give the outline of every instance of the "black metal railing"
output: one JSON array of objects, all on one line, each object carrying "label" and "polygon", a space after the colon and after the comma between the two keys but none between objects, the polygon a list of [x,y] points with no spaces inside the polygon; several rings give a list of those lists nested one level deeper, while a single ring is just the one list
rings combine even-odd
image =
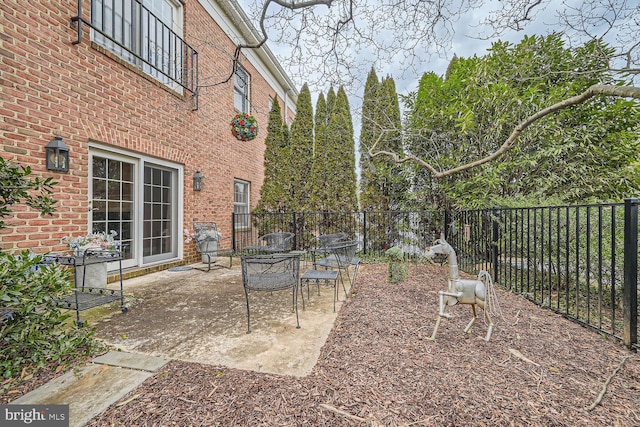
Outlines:
[{"label": "black metal railing", "polygon": [[137,0],[90,0],[90,16],[87,20],[83,15],[83,0],[78,0],[78,16],[71,18],[72,24],[76,26],[78,38],[72,43],[77,44],[82,42],[83,23],[95,31],[93,41],[175,90],[184,89],[193,94],[197,94],[198,76],[198,53],[166,24]]},{"label": "black metal railing", "polygon": [[637,348],[638,319],[638,199],[628,199],[623,203],[613,204],[492,209],[446,212],[435,210],[419,212],[382,212],[249,214],[241,218],[234,217],[232,223],[251,224],[246,228],[233,230],[234,250],[241,251],[243,247],[255,245],[259,235],[280,231],[296,232],[295,249],[309,249],[315,246],[314,236],[339,232],[349,232],[349,239],[358,239],[360,252],[375,257],[384,255],[384,251],[393,246],[401,246],[407,259],[418,259],[425,249],[443,234],[456,250],[460,268],[468,273],[474,274],[481,270],[488,270],[496,283],[507,289],[579,323],[622,341],[629,347]]}]

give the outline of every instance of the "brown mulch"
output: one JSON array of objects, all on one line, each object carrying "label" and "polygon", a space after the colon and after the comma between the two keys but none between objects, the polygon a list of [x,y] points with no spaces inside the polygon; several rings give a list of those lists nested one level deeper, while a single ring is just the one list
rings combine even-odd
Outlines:
[{"label": "brown mulch", "polygon": [[448,307],[454,318],[442,321],[436,341],[429,340],[436,320],[439,290],[446,288],[447,267],[428,265],[409,266],[409,280],[399,284],[385,283],[386,265],[364,265],[348,301],[342,306],[333,329],[311,374],[304,378],[280,376],[177,361],[172,362],[91,422],[90,426],[302,426],[381,426],[621,426],[640,425],[640,357],[617,342],[534,305],[523,298],[499,289],[498,296],[503,313],[489,342],[484,341],[486,327],[480,318],[468,335],[462,331],[472,314],[469,306]]}]

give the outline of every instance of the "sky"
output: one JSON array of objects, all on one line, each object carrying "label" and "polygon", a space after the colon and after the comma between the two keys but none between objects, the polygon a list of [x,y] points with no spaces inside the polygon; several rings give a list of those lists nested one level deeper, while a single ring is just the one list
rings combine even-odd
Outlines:
[{"label": "sky", "polygon": [[[443,75],[454,53],[459,57],[470,57],[474,55],[483,55],[496,39],[481,39],[483,31],[477,24],[487,17],[488,11],[502,7],[503,3],[497,0],[486,0],[483,8],[474,10],[459,16],[446,26],[453,35],[445,47],[436,52],[434,48],[418,45],[413,49],[399,53],[393,58],[387,60],[378,58],[375,51],[364,46],[355,45],[344,53],[345,56],[353,57],[356,64],[364,64],[361,80],[353,84],[340,82],[337,84],[345,84],[345,90],[353,96],[361,96],[367,72],[373,65],[379,77],[390,76],[394,78],[398,93],[405,94],[415,90],[423,73],[430,71]],[[543,0],[544,8],[537,9],[535,20],[523,32],[507,31],[499,39],[517,43],[526,35],[549,33],[550,28],[547,23],[555,21],[555,11],[552,6],[558,1]],[[267,44],[279,59],[290,55],[290,47],[275,42],[274,30],[270,30]],[[299,89],[305,82],[309,84],[314,95],[321,91],[326,93],[328,87],[305,81],[297,75],[296,71],[290,70],[290,76]],[[255,16],[256,5],[262,5],[264,0],[237,0],[251,18]],[[379,38],[392,38],[397,35],[381,30]],[[316,47],[313,41],[304,46],[311,53]],[[269,11],[278,11],[277,5],[271,4]],[[414,67],[406,68],[407,61],[412,62]],[[316,10],[325,10],[325,6],[316,6]],[[450,0],[453,5],[462,0]],[[444,33],[444,28],[438,28],[437,31]],[[569,3],[581,0],[564,0]],[[257,27],[257,20],[252,23]],[[430,2],[422,2],[427,6]],[[344,2],[336,1],[338,5]],[[323,66],[318,63],[318,69]],[[337,82],[327,82],[335,85]]]},{"label": "sky", "polygon": [[[489,16],[492,10],[501,10],[507,3],[520,4],[527,0],[484,0],[482,8],[474,9],[459,16],[445,25],[436,29],[436,33],[446,35],[447,30],[451,37],[438,50],[431,39],[416,44],[415,48],[404,51],[391,58],[381,59],[374,50],[362,45],[351,45],[348,40],[344,43],[347,47],[341,52],[355,64],[362,65],[359,80],[340,82],[325,80],[318,84],[301,79],[294,70],[283,66],[299,89],[305,83],[309,84],[314,105],[320,92],[326,94],[331,85],[335,87],[343,85],[348,95],[354,124],[354,137],[357,147],[360,131],[359,115],[361,107],[361,100],[368,71],[373,66],[379,79],[388,76],[394,79],[398,94],[404,95],[417,90],[419,81],[424,73],[431,71],[439,75],[444,74],[451,59],[455,55],[462,57],[483,56],[492,43],[498,40],[508,41],[515,44],[522,40],[525,35],[545,35],[559,30],[556,7],[570,7],[583,4],[586,0],[542,0],[524,31],[505,31],[499,37],[489,38],[483,36],[488,30],[477,25]],[[288,57],[291,51],[289,46],[276,44],[276,34],[270,32],[267,44],[277,58]],[[264,4],[264,0],[237,0],[249,16],[253,18],[257,7]],[[381,29],[377,35],[380,40],[393,39],[396,35],[383,28],[387,21],[393,23],[396,16],[382,16]],[[450,0],[444,4],[451,8],[458,6],[462,1],[471,2],[475,0]],[[313,40],[302,47],[313,53],[319,41]],[[343,0],[335,0],[330,13],[334,12],[347,2]],[[640,9],[640,0],[626,0],[632,7]],[[377,5],[387,3],[381,0],[369,0],[369,3]],[[432,16],[429,9],[421,9],[426,17]],[[277,10],[278,6],[272,3],[269,10]],[[358,24],[364,27],[369,22],[365,20]],[[430,5],[430,2],[422,1],[420,5]],[[318,69],[322,69],[323,64],[317,64]],[[253,21],[254,26],[258,27],[258,21]],[[413,65],[407,69],[406,63]],[[285,28],[286,23],[279,27]],[[316,23],[310,22],[310,27]],[[360,0],[357,4],[365,2]],[[404,0],[410,2],[417,0]]]}]

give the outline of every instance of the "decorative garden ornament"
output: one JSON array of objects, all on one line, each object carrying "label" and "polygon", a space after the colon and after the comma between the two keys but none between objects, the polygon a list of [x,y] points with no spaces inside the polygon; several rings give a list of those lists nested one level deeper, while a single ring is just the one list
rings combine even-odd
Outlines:
[{"label": "decorative garden ornament", "polygon": [[435,241],[436,245],[427,248],[425,255],[427,259],[431,259],[438,254],[446,255],[449,269],[448,290],[439,292],[439,311],[436,323],[431,339],[435,339],[436,334],[442,318],[452,318],[451,314],[445,312],[445,307],[449,305],[462,304],[468,304],[472,306],[473,317],[464,329],[467,334],[477,318],[476,305],[483,309],[485,324],[489,325],[485,340],[490,341],[494,325],[491,316],[500,317],[501,311],[490,274],[486,271],[480,271],[477,279],[461,279],[459,275],[456,253],[443,237]]},{"label": "decorative garden ornament", "polygon": [[239,113],[232,119],[231,124],[231,129],[232,133],[238,140],[245,141],[252,140],[257,136],[258,132],[258,124],[256,119],[252,116],[248,114],[244,113]]}]

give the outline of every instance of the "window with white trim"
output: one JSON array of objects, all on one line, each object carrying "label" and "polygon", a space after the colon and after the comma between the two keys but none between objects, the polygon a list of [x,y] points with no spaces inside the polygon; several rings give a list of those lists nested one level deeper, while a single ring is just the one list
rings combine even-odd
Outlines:
[{"label": "window with white trim", "polygon": [[180,211],[182,166],[169,162],[125,152],[112,152],[104,149],[91,147],[90,151],[91,179],[89,189],[89,198],[92,211],[89,220],[89,227],[94,232],[107,232],[114,230],[117,234],[117,239],[123,244],[124,256],[123,267],[131,267],[178,259],[180,253],[182,240]]},{"label": "window with white trim", "polygon": [[249,95],[250,79],[248,74],[242,67],[238,65],[234,77],[234,105],[236,110],[246,113],[250,113]]},{"label": "window with white trim", "polygon": [[249,202],[249,182],[237,179],[234,182],[234,207],[235,229],[245,229],[249,227],[249,211],[250,207]]},{"label": "window with white trim", "polygon": [[91,0],[92,14],[92,26],[96,30],[93,34],[93,41],[130,63],[140,68],[145,72],[174,90],[181,91],[188,78],[187,56],[193,51],[182,39],[182,6],[178,1],[169,0]]}]

